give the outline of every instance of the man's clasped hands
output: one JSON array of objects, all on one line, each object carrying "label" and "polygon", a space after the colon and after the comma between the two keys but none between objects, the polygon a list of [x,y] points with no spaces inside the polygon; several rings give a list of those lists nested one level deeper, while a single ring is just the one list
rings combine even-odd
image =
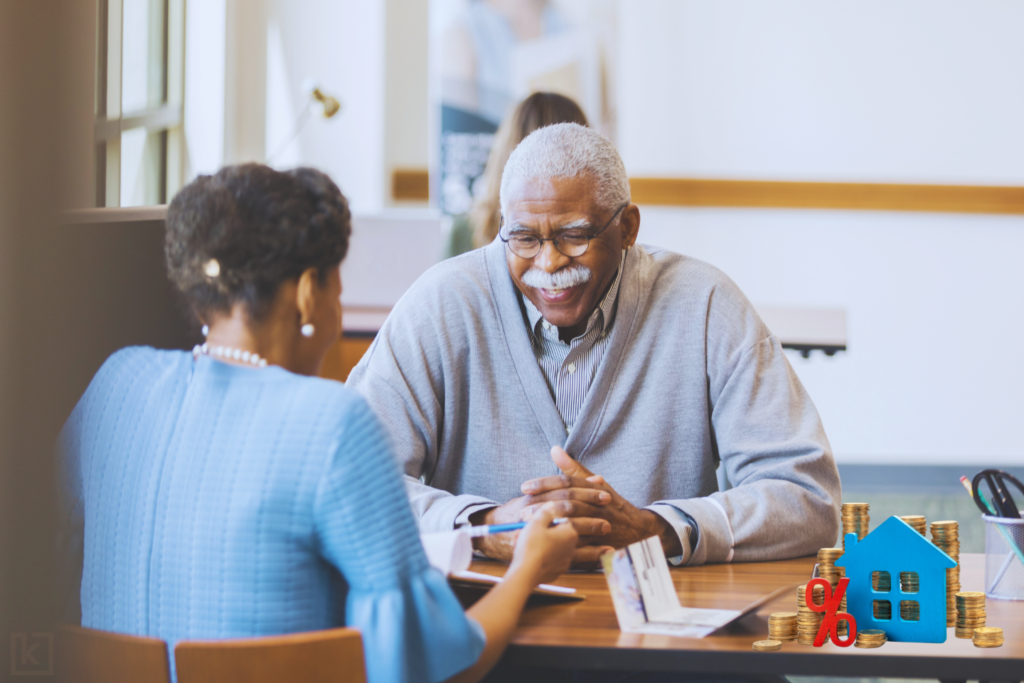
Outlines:
[{"label": "man's clasped hands", "polygon": [[[502,505],[474,513],[470,518],[472,525],[513,523],[528,519],[542,505],[551,501],[557,505],[556,515],[570,519],[579,537],[573,565],[577,567],[594,566],[603,554],[655,535],[659,536],[667,555],[672,556],[682,552],[678,535],[671,525],[656,513],[636,507],[614,490],[601,475],[595,474],[577,462],[558,446],[551,448],[551,458],[562,474],[537,478],[524,482],[521,487],[522,496],[511,500]],[[511,561],[517,535],[504,533],[474,539],[475,548],[493,559]]]}]

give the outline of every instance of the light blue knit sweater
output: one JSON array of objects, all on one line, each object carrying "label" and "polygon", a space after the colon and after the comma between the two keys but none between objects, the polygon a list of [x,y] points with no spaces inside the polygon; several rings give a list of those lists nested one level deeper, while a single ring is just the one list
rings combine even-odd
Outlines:
[{"label": "light blue knit sweater", "polygon": [[129,347],[112,356],[95,377],[62,432],[67,511],[62,543],[68,561],[70,594],[80,596],[81,622],[86,627],[166,639],[171,647],[179,640],[251,637],[349,625],[362,630],[369,681],[441,681],[475,662],[483,648],[483,631],[465,615],[442,575],[428,566],[397,466],[378,422],[362,399],[338,383],[295,375],[274,367],[259,369],[233,366],[187,353]]}]

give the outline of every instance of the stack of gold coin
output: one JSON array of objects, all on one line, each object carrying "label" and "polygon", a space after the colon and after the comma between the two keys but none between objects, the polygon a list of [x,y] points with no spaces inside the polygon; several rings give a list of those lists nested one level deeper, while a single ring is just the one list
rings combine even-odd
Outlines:
[{"label": "stack of gold coin", "polygon": [[915,593],[919,592],[919,576],[917,572],[900,572],[900,581],[901,591],[904,593]]},{"label": "stack of gold coin", "polygon": [[902,620],[907,621],[920,621],[920,604],[916,601],[900,601],[900,615]]},{"label": "stack of gold coin", "polygon": [[798,625],[797,621],[798,615],[796,612],[780,612],[771,614],[768,620],[769,638],[774,641],[787,642],[796,640],[797,636]]},{"label": "stack of gold coin", "polygon": [[[830,583],[834,594],[841,578],[845,577],[845,569],[842,567],[836,567],[835,562],[843,555],[844,551],[842,548],[824,548],[819,550],[817,557],[818,559],[818,569],[819,575]],[[842,636],[846,635],[849,626],[845,620],[838,623],[838,635]],[[846,600],[845,595],[841,603],[840,611],[846,612]]]},{"label": "stack of gold coin", "polygon": [[974,630],[973,642],[976,647],[987,648],[993,648],[1002,646],[1004,641],[1003,629],[996,627],[980,627]]},{"label": "stack of gold coin", "polygon": [[782,648],[782,643],[775,640],[762,640],[753,642],[752,650],[757,651],[776,651]]},{"label": "stack of gold coin", "polygon": [[845,550],[845,536],[850,533],[856,533],[858,540],[863,539],[868,534],[869,520],[869,504],[865,503],[843,503],[841,507],[841,517],[843,532],[843,546]]},{"label": "stack of gold coin", "polygon": [[985,627],[987,617],[985,592],[958,592],[955,596],[956,613],[955,634],[956,638],[973,639],[975,629]]},{"label": "stack of gold coin", "polygon": [[931,523],[932,542],[957,562],[957,566],[947,570],[947,626],[954,626],[956,621],[956,595],[960,590],[960,576],[959,555],[960,547],[958,533],[958,521],[937,521]]},{"label": "stack of gold coin", "polygon": [[854,646],[860,648],[877,648],[882,646],[887,640],[886,633],[882,630],[872,629],[858,630]]},{"label": "stack of gold coin", "polygon": [[[798,608],[797,613],[797,642],[801,644],[812,645],[824,619],[824,613],[812,611],[807,605],[805,599],[806,585],[800,585],[797,591]],[[813,593],[814,604],[819,605],[824,604],[824,589],[816,587]]]},{"label": "stack of gold coin", "polygon": [[842,548],[824,548],[819,550],[817,555],[819,575],[830,583],[834,589],[844,574],[844,569],[841,567],[836,567],[835,562],[843,555],[844,551]]},{"label": "stack of gold coin", "polygon": [[873,602],[873,612],[875,620],[891,620],[892,616],[892,609],[891,602],[884,600],[877,600]]},{"label": "stack of gold coin", "polygon": [[889,592],[891,589],[891,576],[888,572],[882,571],[872,572],[872,585],[874,590],[880,592]]},{"label": "stack of gold coin", "polygon": [[921,515],[910,515],[908,516],[901,516],[900,519],[907,523],[923,536],[927,537],[927,526],[926,517]]}]

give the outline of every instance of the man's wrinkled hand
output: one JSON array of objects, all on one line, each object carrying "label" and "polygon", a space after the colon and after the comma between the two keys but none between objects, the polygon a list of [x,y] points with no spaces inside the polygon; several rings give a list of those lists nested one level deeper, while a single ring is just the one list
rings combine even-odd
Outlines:
[{"label": "man's wrinkled hand", "polygon": [[559,516],[606,520],[610,525],[609,530],[598,538],[587,537],[580,531],[580,540],[592,545],[600,544],[600,548],[579,548],[577,563],[593,562],[610,547],[621,548],[654,535],[659,536],[668,556],[682,553],[677,533],[663,518],[651,511],[637,508],[619,494],[599,475],[594,474],[569,456],[564,449],[556,446],[551,449],[551,457],[563,474],[526,481],[521,487],[526,499],[521,514],[527,519],[536,507],[547,502],[555,502]]}]

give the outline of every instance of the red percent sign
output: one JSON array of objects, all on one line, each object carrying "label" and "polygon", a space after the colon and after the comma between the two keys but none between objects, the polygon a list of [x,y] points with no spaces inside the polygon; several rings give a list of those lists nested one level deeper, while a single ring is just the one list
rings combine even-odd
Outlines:
[{"label": "red percent sign", "polygon": [[[856,622],[853,616],[847,613],[838,611],[849,582],[849,578],[841,578],[833,595],[831,584],[823,578],[815,578],[808,583],[805,590],[805,599],[808,608],[815,612],[824,612],[824,619],[813,643],[814,647],[821,647],[830,634],[833,643],[840,647],[847,647],[853,644],[856,638]],[[841,619],[848,622],[848,636],[846,640],[841,640],[838,635],[838,623]],[[822,586],[824,593],[823,605],[814,604],[814,589],[818,586]]]}]

